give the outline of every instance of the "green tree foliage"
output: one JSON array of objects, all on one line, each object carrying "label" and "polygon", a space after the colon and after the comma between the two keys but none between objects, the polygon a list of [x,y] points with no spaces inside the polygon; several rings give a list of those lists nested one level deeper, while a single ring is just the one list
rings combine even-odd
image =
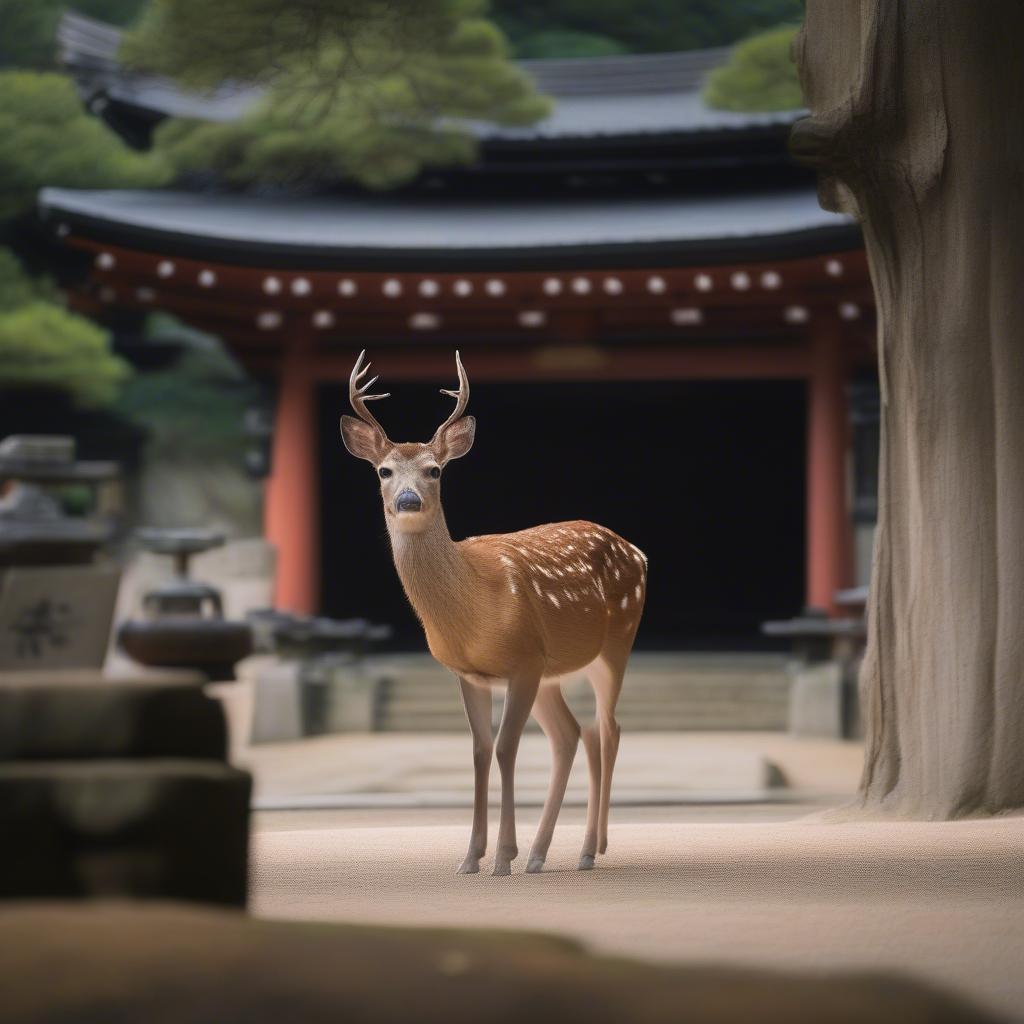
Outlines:
[{"label": "green tree foliage", "polygon": [[782,27],[751,38],[736,46],[728,63],[712,72],[704,91],[705,102],[711,107],[736,111],[759,112],[791,110],[804,106],[795,66],[790,57],[791,44],[796,31],[794,27]]},{"label": "green tree foliage", "polygon": [[115,409],[125,417],[146,428],[149,435],[149,455],[154,458],[181,461],[222,460],[241,466],[247,442],[243,429],[245,410],[259,398],[258,389],[215,337],[187,327],[168,314],[154,314],[148,319],[146,335],[153,340],[168,336],[185,349],[182,356],[166,369],[136,375],[121,393]]},{"label": "green tree foliage", "polygon": [[170,75],[193,88],[212,89],[229,80],[264,86],[265,98],[241,120],[226,125],[183,121],[165,123],[156,134],[156,147],[180,171],[214,169],[235,183],[355,180],[371,188],[389,188],[411,180],[423,167],[470,161],[476,144],[465,122],[484,121],[515,125],[531,123],[547,113],[549,104],[536,93],[530,80],[509,61],[504,37],[485,17],[481,0],[305,0],[301,5],[285,0],[222,0],[213,6],[205,0],[153,0],[136,30],[125,39],[122,56],[131,66]]},{"label": "green tree foliage", "polygon": [[23,71],[0,72],[0,204],[0,218],[7,219],[32,207],[38,188],[48,185],[75,187],[136,187],[161,184],[168,179],[169,169],[158,154],[139,154],[126,147],[98,120],[86,114],[70,80],[60,74]]},{"label": "green tree foliage", "polygon": [[[69,78],[50,71],[0,69],[0,224],[32,209],[39,186],[62,185],[79,187],[158,184],[168,178],[168,170],[159,157],[137,155],[122,144],[103,124],[85,112]],[[108,406],[131,375],[130,366],[110,352],[108,333],[85,318],[64,309],[61,293],[48,279],[26,276],[12,251],[0,247],[0,390],[29,390],[43,393],[64,392],[80,407]],[[45,69],[54,68],[56,23],[67,4],[53,0],[0,0],[0,68]],[[77,11],[122,24],[133,18],[146,0],[76,0]]]},{"label": "green tree foliage", "polygon": [[[757,32],[785,23],[797,23],[803,20],[803,0],[639,0],[492,0],[492,15],[511,40],[517,56],[536,55],[537,35],[550,37],[556,31],[593,34],[614,40],[628,52],[668,52],[724,46]],[[574,52],[559,52],[549,47],[543,56],[576,56]]]},{"label": "green tree foliage", "polygon": [[147,0],[74,0],[70,4],[65,0],[0,0],[0,69],[15,68],[49,70],[56,67],[56,31],[62,12],[69,7],[81,13],[112,24],[125,25],[133,21]]},{"label": "green tree foliage", "polygon": [[0,248],[0,312],[8,312],[17,307],[36,300],[40,289],[40,284],[30,279],[23,271],[17,259],[9,249]]},{"label": "green tree foliage", "polygon": [[116,398],[119,388],[131,373],[129,366],[109,351],[107,333],[86,319],[50,303],[34,302],[0,314],[0,387],[7,389],[36,389],[65,391],[78,405],[91,407],[108,405]]}]

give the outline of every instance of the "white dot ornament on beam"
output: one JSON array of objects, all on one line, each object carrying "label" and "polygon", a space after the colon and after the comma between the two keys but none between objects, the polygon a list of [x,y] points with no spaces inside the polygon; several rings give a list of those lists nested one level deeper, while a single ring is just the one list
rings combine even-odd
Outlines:
[{"label": "white dot ornament on beam", "polygon": [[518,321],[521,326],[528,328],[536,328],[543,327],[547,321],[546,313],[542,310],[523,310],[518,315]]},{"label": "white dot ornament on beam", "polygon": [[429,312],[416,312],[409,319],[409,326],[415,330],[435,330],[441,326],[441,317],[436,314]]},{"label": "white dot ornament on beam", "polygon": [[679,326],[692,326],[701,324],[703,321],[703,312],[700,308],[690,307],[685,308],[677,308],[672,310],[670,316],[673,324]]}]

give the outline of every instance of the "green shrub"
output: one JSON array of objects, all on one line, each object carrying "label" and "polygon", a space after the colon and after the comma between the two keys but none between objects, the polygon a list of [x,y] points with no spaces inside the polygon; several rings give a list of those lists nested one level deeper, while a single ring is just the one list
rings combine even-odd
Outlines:
[{"label": "green shrub", "polygon": [[39,187],[60,186],[75,188],[104,187],[141,187],[164,184],[170,174],[160,155],[135,153],[84,108],[70,79],[60,74],[25,71],[0,72],[0,180],[0,219],[10,218],[32,207]]},{"label": "green shrub", "polygon": [[749,112],[766,112],[798,109],[803,106],[802,94],[790,51],[797,27],[785,26],[753,37],[737,45],[733,50],[729,62],[712,72],[705,87],[704,98],[707,105],[719,109]]},{"label": "green shrub", "polygon": [[131,372],[128,365],[109,351],[107,333],[86,319],[47,302],[33,301],[0,313],[0,389],[36,389],[65,391],[80,406],[97,407],[111,404]]}]

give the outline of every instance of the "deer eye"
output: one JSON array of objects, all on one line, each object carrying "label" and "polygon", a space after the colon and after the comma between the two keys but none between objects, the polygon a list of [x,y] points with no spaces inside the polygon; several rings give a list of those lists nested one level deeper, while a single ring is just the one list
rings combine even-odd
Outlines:
[{"label": "deer eye", "polygon": [[378,471],[379,475],[382,479],[386,479],[392,476],[393,472],[391,468],[385,467],[381,467]]},{"label": "deer eye", "polygon": [[441,471],[439,467],[435,466],[429,470],[429,476],[434,479],[438,479],[441,475]]}]

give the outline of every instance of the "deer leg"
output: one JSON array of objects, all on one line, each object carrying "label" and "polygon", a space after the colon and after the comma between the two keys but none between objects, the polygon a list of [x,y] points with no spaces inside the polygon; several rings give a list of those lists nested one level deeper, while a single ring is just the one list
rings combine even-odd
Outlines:
[{"label": "deer leg", "polygon": [[553,835],[554,828],[560,811],[580,735],[580,727],[565,701],[560,686],[552,685],[540,689],[532,710],[533,715],[549,739],[552,753],[552,769],[549,790],[526,868],[527,873],[536,873],[542,869]]},{"label": "deer leg", "polygon": [[504,709],[496,744],[496,755],[501,776],[501,808],[498,841],[492,875],[510,875],[511,863],[518,855],[516,836],[514,790],[515,762],[521,737],[536,697],[539,685],[539,674],[509,679]]},{"label": "deer leg", "polygon": [[458,869],[459,874],[478,873],[480,860],[486,851],[488,822],[488,781],[493,745],[493,735],[491,719],[492,705],[492,694],[489,689],[475,686],[460,678],[461,693],[473,739],[474,785],[474,806],[472,830],[468,852],[464,861]]},{"label": "deer leg", "polygon": [[598,822],[601,787],[601,755],[599,735],[595,724],[589,724],[582,729],[581,735],[588,762],[589,776],[589,788],[585,836],[578,866],[580,870],[589,870],[594,867],[597,848]]},{"label": "deer leg", "polygon": [[598,852],[602,854],[606,853],[608,842],[608,825],[612,779],[618,749],[621,730],[613,715],[609,714],[600,724],[601,784],[601,795],[598,820]]},{"label": "deer leg", "polygon": [[602,854],[606,852],[608,842],[607,833],[613,772],[617,755],[621,730],[614,716],[615,709],[622,686],[624,673],[624,661],[612,660],[606,655],[598,659],[592,667],[590,676],[591,684],[594,690],[597,708],[597,722],[599,734],[601,771],[600,776],[600,796],[597,826],[598,852]]}]

